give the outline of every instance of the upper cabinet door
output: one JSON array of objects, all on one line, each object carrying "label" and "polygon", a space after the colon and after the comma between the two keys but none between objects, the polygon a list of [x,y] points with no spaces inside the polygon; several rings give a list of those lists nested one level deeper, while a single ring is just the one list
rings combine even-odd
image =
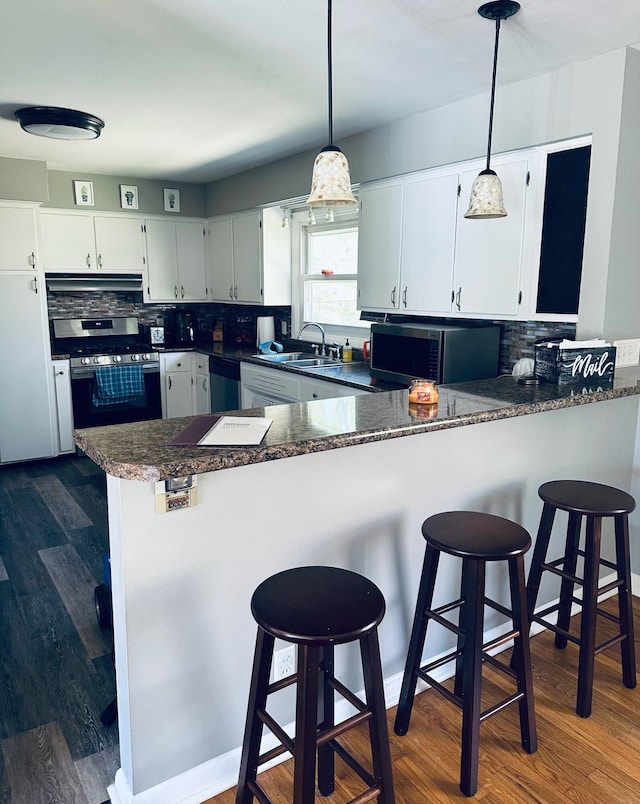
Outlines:
[{"label": "upper cabinet door", "polygon": [[36,240],[35,211],[31,208],[23,207],[0,207],[0,271],[27,271],[32,272],[38,268],[36,256],[37,251]]},{"label": "upper cabinet door", "polygon": [[210,296],[212,300],[229,302],[234,300],[233,242],[233,222],[231,218],[211,220],[209,226],[209,278]]},{"label": "upper cabinet door", "polygon": [[359,194],[361,207],[359,225],[358,250],[358,308],[364,310],[391,310],[398,309],[400,302],[400,258],[403,206],[403,185],[397,184],[361,188]]},{"label": "upper cabinet door", "polygon": [[43,210],[40,214],[41,244],[42,263],[45,271],[72,272],[80,273],[97,269],[93,220],[93,216],[89,214],[65,214],[49,213]]},{"label": "upper cabinet door", "polygon": [[185,301],[207,300],[205,229],[203,222],[187,221],[176,221],[176,232],[179,287],[180,298]]},{"label": "upper cabinet door", "polygon": [[234,294],[237,302],[261,304],[262,300],[262,261],[260,227],[260,211],[256,210],[245,214],[234,216],[233,221]]},{"label": "upper cabinet door", "polygon": [[144,238],[140,219],[96,215],[94,219],[97,257],[97,265],[99,269],[109,273],[125,272],[130,273],[137,273],[142,271],[144,267]]},{"label": "upper cabinet door", "polygon": [[408,182],[404,189],[400,306],[401,311],[415,312],[448,313],[451,309],[451,296],[454,255],[457,204],[458,170],[444,175],[437,173],[422,180]]},{"label": "upper cabinet door", "polygon": [[149,301],[176,301],[179,297],[179,289],[176,234],[175,221],[147,219],[145,223],[147,247]]},{"label": "upper cabinet door", "polygon": [[500,177],[503,187],[505,207],[508,213],[506,218],[471,220],[464,218],[473,181],[484,165],[479,164],[460,173],[461,194],[459,199],[454,279],[454,311],[464,315],[500,315],[517,316],[521,299],[521,271],[527,189],[528,159],[522,156],[516,156],[494,159],[492,167]]}]

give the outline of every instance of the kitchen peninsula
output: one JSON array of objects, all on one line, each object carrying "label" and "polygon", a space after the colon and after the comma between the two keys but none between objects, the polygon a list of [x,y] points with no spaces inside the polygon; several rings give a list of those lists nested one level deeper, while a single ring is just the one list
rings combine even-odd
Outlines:
[{"label": "kitchen peninsula", "polygon": [[[121,763],[111,794],[112,802],[199,802],[236,783],[255,633],[249,606],[252,591],[267,576],[288,567],[315,564],[341,566],[364,574],[381,587],[388,605],[380,634],[388,706],[397,701],[424,546],[419,527],[427,516],[442,510],[475,509],[515,519],[535,535],[541,506],[536,490],[543,481],[567,476],[610,483],[640,496],[637,486],[639,385],[633,370],[622,370],[611,389],[590,392],[551,385],[522,386],[510,377],[441,387],[437,411],[409,412],[407,390],[377,393],[244,411],[242,415],[264,415],[274,420],[261,446],[241,449],[177,448],[166,445],[191,419],[166,420],[76,431],[76,443],[107,472]],[[197,474],[198,504],[166,515],[156,514],[157,483],[189,474]],[[487,594],[504,600],[507,580],[498,572],[489,574]],[[638,519],[631,517],[632,569],[639,572]],[[358,689],[358,679],[346,657],[337,655],[339,673]],[[448,585],[458,583],[453,567],[441,574]],[[543,587],[539,603],[551,600],[558,592]],[[285,699],[280,714],[293,714]],[[500,629],[498,615],[486,627]],[[434,653],[448,648],[444,636]]]}]

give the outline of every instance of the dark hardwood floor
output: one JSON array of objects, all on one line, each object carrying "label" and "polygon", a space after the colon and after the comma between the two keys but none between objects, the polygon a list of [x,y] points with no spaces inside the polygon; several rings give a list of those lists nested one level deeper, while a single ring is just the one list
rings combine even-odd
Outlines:
[{"label": "dark hardwood floor", "polygon": [[108,551],[105,475],[90,460],[76,456],[0,467],[0,804],[100,804],[108,799],[106,789],[119,765],[117,725],[103,726],[99,716],[115,695],[111,635],[98,627],[93,600],[95,586],[103,581],[103,557]]}]

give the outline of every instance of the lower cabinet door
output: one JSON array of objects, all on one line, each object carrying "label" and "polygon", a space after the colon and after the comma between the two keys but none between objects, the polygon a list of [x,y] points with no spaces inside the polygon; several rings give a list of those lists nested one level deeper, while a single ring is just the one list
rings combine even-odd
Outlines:
[{"label": "lower cabinet door", "polygon": [[52,386],[53,394],[53,403],[55,407],[55,423],[57,427],[57,454],[72,453],[75,449],[73,434],[74,427],[69,360],[53,360],[52,364],[53,382]]}]

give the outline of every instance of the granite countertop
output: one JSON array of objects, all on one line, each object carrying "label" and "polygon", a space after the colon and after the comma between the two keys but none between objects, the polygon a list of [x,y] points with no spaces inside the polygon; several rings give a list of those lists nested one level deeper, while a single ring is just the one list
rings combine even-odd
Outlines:
[{"label": "granite countertop", "polygon": [[274,421],[260,446],[235,448],[191,447],[171,447],[166,444],[196,417],[152,421],[86,429],[74,431],[77,445],[105,471],[119,478],[142,481],[154,481],[213,471],[376,441],[509,418],[640,394],[639,374],[637,369],[618,372],[612,389],[588,391],[579,386],[560,386],[544,383],[537,386],[520,385],[510,376],[440,387],[438,406],[408,406],[408,389],[261,408],[243,411],[239,415],[268,417]]}]

